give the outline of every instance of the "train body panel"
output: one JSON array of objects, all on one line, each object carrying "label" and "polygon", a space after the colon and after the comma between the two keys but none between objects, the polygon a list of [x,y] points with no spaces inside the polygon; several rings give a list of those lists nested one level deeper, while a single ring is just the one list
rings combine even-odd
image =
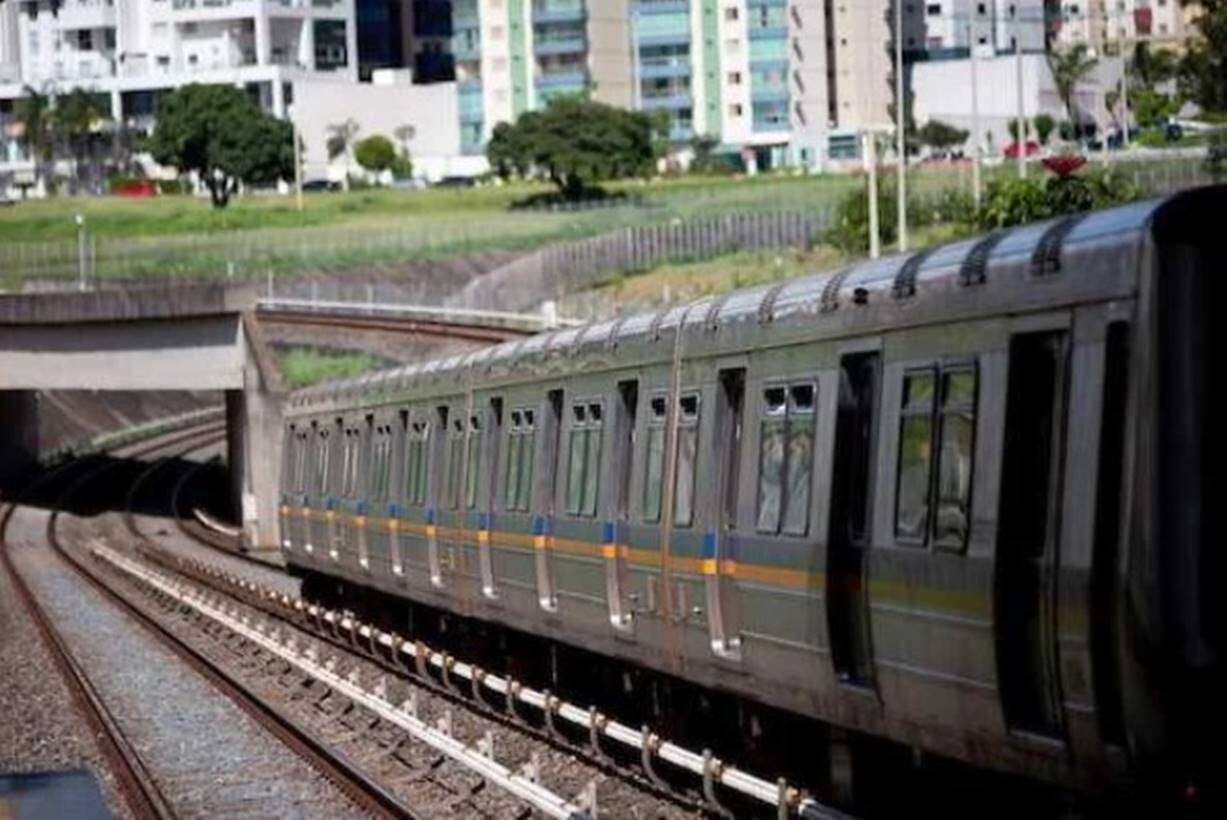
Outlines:
[{"label": "train body panel", "polygon": [[[1103,785],[1165,750],[1173,729],[1170,697],[1148,666],[1179,637],[1181,669],[1197,667],[1197,681],[1222,680],[1204,597],[1190,608],[1173,592],[1204,553],[1204,533],[1168,514],[1160,517],[1181,544],[1172,560],[1156,549],[1156,359],[1167,355],[1155,326],[1179,336],[1154,285],[1162,262],[1200,280],[1211,263],[1204,226],[1182,225],[1183,256],[1164,248],[1153,226],[1169,212],[1224,207],[1227,191],[1214,190],[1021,228],[928,251],[513,343],[379,377],[303,391],[289,408],[282,506],[287,562],[428,605],[554,639],[788,710],[979,765],[1081,786]],[[1191,370],[1176,387],[1192,402],[1204,402]],[[1187,316],[1201,287],[1179,289]]]}]

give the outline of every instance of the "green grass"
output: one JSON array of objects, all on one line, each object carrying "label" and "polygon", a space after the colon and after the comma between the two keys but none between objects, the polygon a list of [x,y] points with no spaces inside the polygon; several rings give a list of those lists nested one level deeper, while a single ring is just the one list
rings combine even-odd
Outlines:
[{"label": "green grass", "polygon": [[302,388],[328,380],[355,377],[381,366],[385,363],[378,357],[366,353],[336,352],[303,347],[293,347],[279,351],[281,369],[287,385],[292,389]]},{"label": "green grass", "polygon": [[[611,183],[608,189],[634,195],[634,204],[575,211],[511,210],[513,202],[551,189],[541,184],[490,185],[477,188],[409,191],[379,189],[307,195],[305,211],[297,212],[293,196],[255,195],[238,198],[226,209],[214,210],[205,198],[166,196],[148,200],[108,198],[64,198],[26,202],[0,210],[0,289],[21,287],[24,278],[75,279],[79,271],[74,214],[83,214],[93,250],[93,275],[99,278],[165,276],[263,278],[311,271],[335,275],[359,269],[397,269],[405,263],[475,252],[531,250],[551,243],[596,235],[625,227],[714,215],[788,210],[819,211],[831,208],[847,193],[865,184],[859,175],[800,175],[773,172],[752,178],[690,176]],[[970,185],[970,169],[920,165],[909,172],[910,189],[921,194]],[[1141,166],[1117,158],[1113,166],[1129,171],[1138,166],[1158,185],[1198,163],[1151,162]],[[985,179],[1014,174],[1012,163],[985,169]]]}]

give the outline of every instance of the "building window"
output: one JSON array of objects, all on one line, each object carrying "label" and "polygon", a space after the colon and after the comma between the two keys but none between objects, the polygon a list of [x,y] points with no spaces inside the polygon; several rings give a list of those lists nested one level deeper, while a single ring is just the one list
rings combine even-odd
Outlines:
[{"label": "building window", "polygon": [[926,8],[926,12],[928,16],[939,16],[942,12],[942,8],[940,4],[929,4]]},{"label": "building window", "polygon": [[725,20],[731,22],[739,20],[739,9],[736,7],[727,7],[725,10]]},{"label": "building window", "polygon": [[742,82],[742,76],[741,72],[736,71],[728,72],[727,79],[729,85],[740,85]]},{"label": "building window", "polygon": [[762,419],[760,426],[760,452],[757,521],[758,532],[802,536],[808,532],[810,498],[813,469],[816,388],[811,382],[792,385],[767,387],[763,392]]},{"label": "building window", "polygon": [[735,118],[741,117],[743,112],[743,105],[734,103],[729,106],[729,116]]}]

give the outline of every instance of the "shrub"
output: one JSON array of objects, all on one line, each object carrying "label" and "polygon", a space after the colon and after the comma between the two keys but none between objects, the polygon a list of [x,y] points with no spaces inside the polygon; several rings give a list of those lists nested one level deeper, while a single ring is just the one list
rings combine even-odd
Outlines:
[{"label": "shrub", "polygon": [[354,147],[354,156],[359,165],[366,170],[373,173],[380,173],[392,167],[397,159],[396,149],[390,139],[377,133],[360,141]]},{"label": "shrub", "polygon": [[1053,117],[1044,113],[1040,113],[1034,117],[1032,123],[1039,142],[1043,145],[1047,145],[1052,133],[1056,127],[1056,123]]},{"label": "shrub", "polygon": [[1050,176],[1046,178],[1008,179],[993,180],[988,186],[979,215],[979,224],[982,229],[992,230],[1129,202],[1138,197],[1138,190],[1120,174],[1099,170],[1065,176]]},{"label": "shrub", "polygon": [[1227,132],[1220,131],[1210,137],[1206,162],[1207,171],[1217,179],[1227,176]]}]

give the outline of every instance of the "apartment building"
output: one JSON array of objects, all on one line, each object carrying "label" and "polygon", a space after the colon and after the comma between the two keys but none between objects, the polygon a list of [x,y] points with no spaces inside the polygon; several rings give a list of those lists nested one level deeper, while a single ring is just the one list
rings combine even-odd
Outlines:
[{"label": "apartment building", "polygon": [[1136,42],[1148,42],[1155,45],[1180,48],[1195,32],[1192,21],[1200,11],[1196,4],[1185,4],[1177,0],[1061,0],[1054,5],[1052,20],[1053,42],[1067,46],[1082,42],[1097,50],[1112,49],[1117,46],[1127,46]]},{"label": "apartment building", "polygon": [[824,0],[749,0],[414,0],[412,62],[416,83],[456,81],[463,151],[480,153],[497,123],[514,121],[522,112],[543,108],[555,95],[582,92],[612,105],[667,113],[670,137],[679,145],[700,134],[715,138],[725,151],[744,151],[748,163],[777,165],[789,160],[817,164],[827,123]]},{"label": "apartment building", "polygon": [[320,77],[357,81],[356,25],[353,0],[58,0],[8,0],[0,6],[0,101],[18,98],[26,86],[55,93],[81,87],[110,95],[113,117],[127,120],[151,115],[157,93],[191,82],[244,84],[270,110],[283,116],[295,80]]}]

